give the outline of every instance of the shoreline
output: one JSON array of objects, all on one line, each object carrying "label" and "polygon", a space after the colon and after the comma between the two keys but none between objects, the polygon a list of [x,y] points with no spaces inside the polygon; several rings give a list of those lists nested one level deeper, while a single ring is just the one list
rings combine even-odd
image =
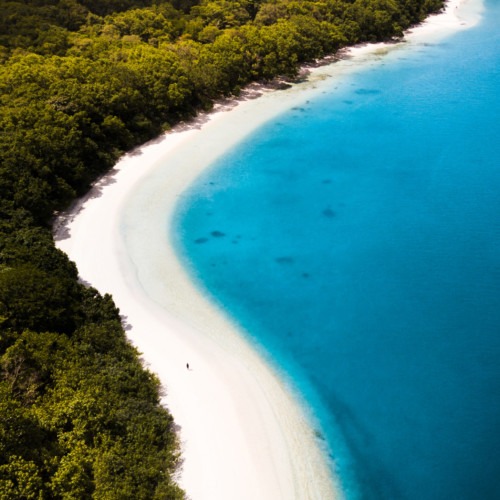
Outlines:
[{"label": "shoreline", "polygon": [[[184,464],[177,481],[192,499],[269,499],[342,498],[340,486],[333,477],[314,429],[314,420],[289,382],[270,365],[236,330],[231,321],[197,290],[165,236],[171,232],[172,217],[179,197],[194,180],[221,155],[269,120],[331,87],[332,78],[340,78],[354,71],[359,71],[376,56],[413,44],[433,41],[477,23],[481,2],[474,0],[452,0],[443,13],[431,16],[421,25],[409,31],[404,42],[360,46],[346,50],[347,57],[333,64],[307,68],[308,79],[285,90],[275,91],[252,85],[239,100],[219,102],[212,111],[125,155],[110,173],[98,181],[93,189],[54,225],[56,244],[77,264],[81,279],[104,293],[111,293],[122,313],[128,337],[141,352],[150,369],[158,375],[167,392],[161,401],[168,407],[180,429],[181,449]],[[460,5],[459,13],[464,9],[468,23],[455,15]],[[210,143],[210,152],[201,148]]]}]

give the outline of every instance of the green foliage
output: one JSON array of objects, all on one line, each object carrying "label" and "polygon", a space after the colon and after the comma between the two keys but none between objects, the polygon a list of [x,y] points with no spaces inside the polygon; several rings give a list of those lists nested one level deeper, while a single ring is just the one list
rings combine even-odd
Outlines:
[{"label": "green foliage", "polygon": [[203,25],[213,25],[220,29],[238,26],[244,24],[250,20],[250,13],[248,12],[246,2],[223,0],[204,1],[199,6],[194,6],[191,10],[191,17],[195,20],[201,20]]},{"label": "green foliage", "polygon": [[25,460],[21,457],[16,456],[12,456],[6,464],[0,465],[0,491],[4,500],[17,500],[21,499],[32,500],[37,500],[43,498],[42,492],[43,482],[40,476],[38,468],[35,463]]},{"label": "green foliage", "polygon": [[[142,367],[133,348],[127,343],[119,321],[110,319],[99,324],[88,324],[75,331],[71,337],[55,333],[38,333],[27,330],[21,332],[0,358],[2,381],[0,385],[0,410],[5,417],[0,421],[0,497],[15,498],[23,492],[27,498],[160,498],[181,499],[184,495],[170,479],[178,460],[177,444],[171,416],[159,404],[159,385],[157,379]],[[50,479],[41,483],[40,478]]]},{"label": "green foliage", "polygon": [[0,16],[0,45],[13,48],[29,48],[38,52],[46,54],[63,53],[67,46],[67,30],[76,30],[86,22],[88,10],[75,0],[62,0],[58,2],[48,2],[6,1],[2,3],[2,16]]},{"label": "green foliage", "polygon": [[36,268],[31,265],[23,265],[12,268],[6,267],[0,268],[0,315],[3,327],[20,331],[27,328],[40,331],[49,330],[64,332],[70,332],[75,326],[74,316],[78,306],[77,300],[79,296],[75,292],[76,287],[73,280],[69,278],[62,279],[47,272]]},{"label": "green foliage", "polygon": [[[10,374],[3,368],[5,361],[3,356],[1,360],[2,371],[6,380],[0,381],[0,409],[2,417],[0,420],[0,465],[7,465],[11,457],[24,457],[24,460],[31,462],[39,461],[43,452],[42,444],[47,437],[43,430],[39,427],[37,420],[31,410],[24,403],[13,390],[13,382],[16,382],[16,374],[15,372]],[[5,470],[3,474],[0,474],[0,485],[2,480],[7,480]],[[22,376],[18,369],[17,377]]]},{"label": "green foliage", "polygon": [[55,212],[64,208],[113,165],[120,154],[201,110],[210,108],[215,98],[236,93],[250,81],[271,79],[279,75],[295,76],[300,63],[319,58],[353,42],[390,39],[442,6],[442,0],[174,0],[3,0],[0,26],[0,314],[0,497],[8,499],[86,499],[182,499],[185,495],[171,480],[179,459],[172,418],[160,404],[158,380],[140,365],[138,354],[127,342],[113,298],[79,284],[76,267],[54,246],[49,227]]},{"label": "green foliage", "polygon": [[102,16],[117,12],[125,11],[126,10],[137,7],[145,7],[149,6],[153,3],[152,0],[78,0],[80,4],[87,8],[90,11],[98,15]]},{"label": "green foliage", "polygon": [[[117,35],[121,37],[130,36],[135,36],[142,41],[157,44],[161,42],[170,41],[178,35],[178,29],[175,20],[175,11],[166,12],[165,14],[155,9],[135,9],[110,16],[105,19],[103,30],[112,26],[116,28]],[[166,18],[170,14],[174,19]]]}]

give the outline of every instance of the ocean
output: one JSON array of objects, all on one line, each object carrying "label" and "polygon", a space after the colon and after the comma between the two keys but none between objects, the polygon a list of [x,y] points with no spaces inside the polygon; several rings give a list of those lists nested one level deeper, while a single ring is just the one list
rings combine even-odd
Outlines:
[{"label": "ocean", "polygon": [[201,290],[232,317],[250,339],[294,386],[313,413],[317,434],[348,499],[500,499],[500,193],[500,1],[487,1],[481,23],[436,43],[409,45],[376,57],[364,70],[333,81],[330,88],[268,123],[222,157],[195,181],[179,202],[171,238],[186,268]]}]

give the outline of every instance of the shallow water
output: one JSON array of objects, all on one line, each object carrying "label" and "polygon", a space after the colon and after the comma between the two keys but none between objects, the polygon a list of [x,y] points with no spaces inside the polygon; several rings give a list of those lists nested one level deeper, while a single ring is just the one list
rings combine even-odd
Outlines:
[{"label": "shallow water", "polygon": [[324,444],[332,456],[332,467],[340,476],[348,498],[387,499],[500,499],[500,435],[497,428],[500,415],[500,113],[500,3],[489,2],[481,25],[440,42],[395,50],[369,66],[367,70],[332,83],[332,89],[269,123],[218,162],[185,193],[178,208],[174,241],[195,281],[259,344],[292,381],[313,409]]}]

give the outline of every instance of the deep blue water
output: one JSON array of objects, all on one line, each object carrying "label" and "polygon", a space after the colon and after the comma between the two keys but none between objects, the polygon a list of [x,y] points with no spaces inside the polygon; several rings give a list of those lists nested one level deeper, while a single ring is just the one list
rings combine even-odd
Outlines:
[{"label": "deep blue water", "polygon": [[332,92],[319,93],[316,99],[268,124],[221,160],[192,186],[179,205],[173,238],[194,278],[251,336],[292,379],[312,407],[349,499],[500,499],[500,2],[489,3],[481,25],[437,43],[398,52],[366,71],[332,84]]}]

